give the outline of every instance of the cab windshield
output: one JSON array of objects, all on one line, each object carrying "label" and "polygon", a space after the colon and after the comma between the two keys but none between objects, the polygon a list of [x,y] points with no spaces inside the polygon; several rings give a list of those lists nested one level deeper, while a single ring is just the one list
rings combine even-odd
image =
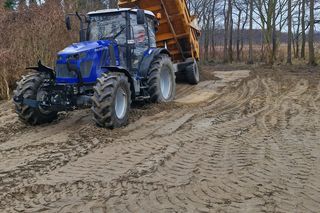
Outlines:
[{"label": "cab windshield", "polygon": [[108,40],[113,38],[118,34],[117,38],[116,38],[119,44],[122,44],[126,42],[126,30],[124,30],[124,29],[126,25],[126,14],[123,12],[119,13],[112,13],[95,15],[90,17],[89,34],[89,40],[91,41],[104,40]]}]

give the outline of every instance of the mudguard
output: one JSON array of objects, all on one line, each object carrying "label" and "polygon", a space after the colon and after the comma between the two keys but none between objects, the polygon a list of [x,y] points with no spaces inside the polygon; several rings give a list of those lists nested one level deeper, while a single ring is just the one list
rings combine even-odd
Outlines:
[{"label": "mudguard", "polygon": [[139,68],[139,72],[141,77],[146,78],[148,77],[148,72],[152,62],[156,56],[158,56],[160,54],[166,54],[170,56],[170,52],[167,49],[163,48],[159,48],[155,49],[152,49],[147,52],[152,51],[152,53],[148,54],[147,53],[141,62]]},{"label": "mudguard", "polygon": [[36,67],[28,67],[25,69],[30,70],[34,70],[40,72],[47,73],[50,77],[50,78],[54,80],[56,77],[55,71],[51,68],[43,65],[41,61],[39,59],[38,64],[38,66]]},{"label": "mudguard", "polygon": [[127,69],[123,67],[111,66],[104,66],[106,67],[102,67],[100,68],[106,69],[110,72],[117,72],[124,73],[128,78],[130,84],[130,88],[132,92],[133,97],[135,94],[136,89],[135,87],[135,83],[130,73]]}]

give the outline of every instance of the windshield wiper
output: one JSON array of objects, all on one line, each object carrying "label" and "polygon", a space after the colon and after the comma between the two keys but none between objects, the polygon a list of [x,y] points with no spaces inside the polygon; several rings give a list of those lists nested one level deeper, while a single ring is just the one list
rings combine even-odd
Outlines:
[{"label": "windshield wiper", "polygon": [[101,40],[109,40],[110,39],[114,40],[119,36],[123,33],[122,32],[127,28],[125,26],[121,26],[121,27],[120,31],[113,36],[102,37]]},{"label": "windshield wiper", "polygon": [[122,29],[114,36],[113,35],[113,39],[116,39],[119,35],[120,37],[121,33],[127,28],[125,26],[121,26]]}]

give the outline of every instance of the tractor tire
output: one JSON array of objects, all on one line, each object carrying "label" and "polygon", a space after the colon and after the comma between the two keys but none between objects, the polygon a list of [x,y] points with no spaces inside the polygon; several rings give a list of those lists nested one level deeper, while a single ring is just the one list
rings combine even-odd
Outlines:
[{"label": "tractor tire", "polygon": [[149,92],[151,102],[156,103],[171,102],[175,97],[176,89],[175,74],[175,70],[172,62],[170,57],[168,55],[164,54],[160,54],[159,56],[155,57],[155,58],[151,64],[149,73],[148,74],[148,94]]},{"label": "tractor tire", "polygon": [[92,98],[92,111],[94,116],[93,118],[97,125],[101,127],[113,129],[114,128],[118,128],[127,125],[128,121],[131,102],[131,97],[130,84],[126,75],[122,73],[113,72],[111,73],[103,74],[102,77],[97,80],[97,84],[94,88],[94,94]]},{"label": "tractor tire", "polygon": [[[16,112],[21,120],[27,124],[36,125],[53,122],[58,116],[57,112],[45,110],[41,108],[34,108],[29,106],[22,103],[14,102],[15,104]],[[33,73],[23,77],[22,80],[17,83],[17,87],[14,91],[14,100],[15,100],[22,96],[25,100],[26,99],[38,100],[38,95],[40,91],[41,87],[43,83],[46,78],[44,74],[40,73]]]},{"label": "tractor tire", "polygon": [[200,79],[199,69],[196,59],[193,64],[187,67],[185,71],[186,78],[188,82],[189,83],[193,85],[195,85],[199,83]]}]

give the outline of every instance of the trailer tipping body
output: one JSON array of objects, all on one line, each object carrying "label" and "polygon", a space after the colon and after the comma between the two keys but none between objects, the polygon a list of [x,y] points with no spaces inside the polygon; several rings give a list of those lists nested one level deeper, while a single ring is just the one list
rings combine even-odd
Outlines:
[{"label": "trailer tipping body", "polygon": [[198,38],[200,34],[200,30],[197,24],[196,17],[191,16],[185,0],[119,0],[119,7],[125,7],[132,8],[136,7],[141,9],[148,10],[155,14],[161,14],[160,24],[158,30],[156,37],[157,41],[157,47],[166,47],[170,52],[172,58],[174,62],[182,62],[188,59],[192,58],[198,60],[200,55],[199,44]]}]

